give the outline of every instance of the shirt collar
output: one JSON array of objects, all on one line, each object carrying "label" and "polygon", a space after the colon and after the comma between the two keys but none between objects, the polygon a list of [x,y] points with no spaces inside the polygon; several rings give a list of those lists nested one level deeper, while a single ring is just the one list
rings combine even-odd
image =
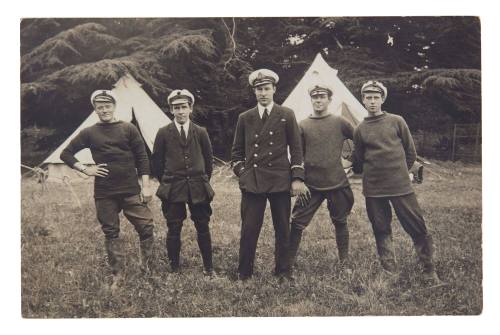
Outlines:
[{"label": "shirt collar", "polygon": [[[190,120],[189,119],[182,125],[187,137],[187,135],[189,128],[190,124]],[[181,124],[180,124],[174,119],[174,123],[179,133],[181,132]]]},{"label": "shirt collar", "polygon": [[258,110],[260,117],[261,119],[266,108],[268,110],[268,114],[269,116],[271,112],[274,105],[274,102],[272,102],[267,106],[265,107],[259,104],[257,104]]}]

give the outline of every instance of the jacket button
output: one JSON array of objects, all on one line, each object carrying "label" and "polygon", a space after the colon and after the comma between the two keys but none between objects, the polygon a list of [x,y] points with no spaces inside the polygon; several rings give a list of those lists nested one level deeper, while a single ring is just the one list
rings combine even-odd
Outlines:
[{"label": "jacket button", "polygon": [[260,136],[257,134],[255,134],[255,137],[258,138]]},{"label": "jacket button", "polygon": [[271,142],[268,144],[272,146],[273,144],[273,142]]},{"label": "jacket button", "polygon": [[256,143],[253,145],[256,147],[260,146]]},{"label": "jacket button", "polygon": [[268,163],[268,166],[271,167],[272,165],[272,163]]},{"label": "jacket button", "polygon": [[268,133],[271,135],[273,135],[273,132],[271,131]]},{"label": "jacket button", "polygon": [[272,155],[272,152],[269,152],[269,155]]},{"label": "jacket button", "polygon": [[256,164],[253,165],[254,169],[255,168],[259,166]]},{"label": "jacket button", "polygon": [[254,157],[258,157],[258,154],[256,153],[254,153]]}]

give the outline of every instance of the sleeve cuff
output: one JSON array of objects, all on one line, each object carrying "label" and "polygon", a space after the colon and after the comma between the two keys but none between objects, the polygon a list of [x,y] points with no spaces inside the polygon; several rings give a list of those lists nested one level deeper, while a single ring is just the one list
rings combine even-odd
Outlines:
[{"label": "sleeve cuff", "polygon": [[239,177],[240,174],[244,167],[244,161],[237,161],[232,163],[232,168],[235,175]]},{"label": "sleeve cuff", "polygon": [[293,165],[291,168],[291,176],[292,180],[297,179],[299,179],[303,181],[305,180],[305,172],[303,164],[301,165]]}]

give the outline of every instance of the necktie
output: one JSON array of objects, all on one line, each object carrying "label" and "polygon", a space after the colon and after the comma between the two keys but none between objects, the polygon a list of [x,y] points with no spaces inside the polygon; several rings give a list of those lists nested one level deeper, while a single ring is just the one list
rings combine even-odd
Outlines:
[{"label": "necktie", "polygon": [[262,123],[265,124],[267,120],[269,115],[268,116],[268,112],[267,108],[266,108],[263,113],[262,118]]},{"label": "necktie", "polygon": [[181,125],[181,138],[184,144],[185,142],[186,144],[187,139],[186,134],[184,130],[183,125]]}]

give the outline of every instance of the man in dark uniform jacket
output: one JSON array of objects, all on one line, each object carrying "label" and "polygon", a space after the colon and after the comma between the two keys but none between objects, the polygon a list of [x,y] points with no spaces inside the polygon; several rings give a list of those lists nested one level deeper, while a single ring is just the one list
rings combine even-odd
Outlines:
[{"label": "man in dark uniform jacket", "polygon": [[303,182],[304,173],[300,134],[294,113],[291,109],[273,103],[273,96],[276,91],[276,84],[279,79],[277,74],[269,70],[262,69],[254,72],[249,76],[249,83],[253,88],[258,102],[257,106],[239,115],[232,150],[232,164],[234,173],[239,177],[239,185],[242,193],[241,206],[242,223],[239,256],[239,279],[246,280],[252,276],[257,242],[263,222],[264,213],[267,201],[269,199],[275,233],[275,275],[281,278],[290,277],[290,269],[288,257],[289,241],[289,221],[291,209],[290,188],[293,195],[303,194],[305,187]]},{"label": "man in dark uniform jacket", "polygon": [[210,217],[212,213],[210,203],[213,198],[214,193],[209,183],[213,169],[213,156],[211,143],[206,129],[190,122],[189,117],[193,109],[194,97],[188,90],[175,90],[168,96],[168,103],[174,115],[174,122],[160,129],[156,135],[152,157],[153,173],[161,183],[156,194],[162,200],[162,210],[167,222],[168,229],[166,243],[168,256],[172,272],[178,272],[180,264],[181,234],[183,222],[187,218],[186,207],[187,203],[197,231],[197,239],[202,257],[205,275],[210,276],[214,275],[212,261],[212,247],[209,226]]}]

